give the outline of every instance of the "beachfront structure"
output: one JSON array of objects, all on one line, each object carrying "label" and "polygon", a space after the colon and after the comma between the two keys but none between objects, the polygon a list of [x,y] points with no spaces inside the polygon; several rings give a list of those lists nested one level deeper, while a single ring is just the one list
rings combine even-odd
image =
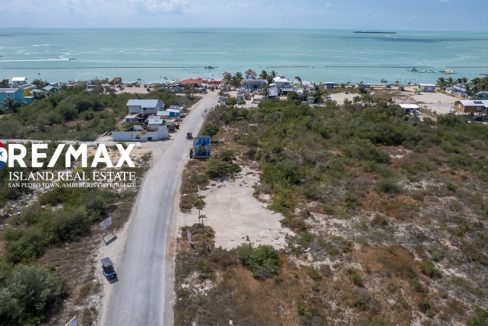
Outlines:
[{"label": "beachfront structure", "polygon": [[478,100],[488,100],[488,91],[481,91],[483,92],[478,92],[475,97]]},{"label": "beachfront structure", "polygon": [[14,88],[18,87],[19,86],[27,83],[27,78],[25,77],[13,77],[11,82],[11,86]]},{"label": "beachfront structure", "polygon": [[335,88],[337,84],[334,82],[327,82],[325,83],[326,89],[333,89]]},{"label": "beachfront structure", "polygon": [[279,90],[276,84],[273,83],[272,85],[271,83],[268,89],[268,97],[271,98],[277,98],[279,95]]},{"label": "beachfront structure", "polygon": [[274,78],[273,77],[273,82],[281,93],[285,93],[289,92],[294,91],[294,89],[292,83],[287,79],[281,76],[279,76]]},{"label": "beachfront structure", "polygon": [[452,94],[457,95],[463,97],[467,97],[468,93],[465,85],[459,84],[455,84],[457,85],[452,86],[451,91]]},{"label": "beachfront structure", "polygon": [[487,114],[488,112],[488,100],[461,100],[455,102],[454,107],[455,111],[459,113],[468,114]]},{"label": "beachfront structure", "polygon": [[129,114],[155,114],[159,111],[164,109],[165,105],[162,101],[155,99],[143,99],[145,100],[137,99],[130,99],[127,104]]},{"label": "beachfront structure", "polygon": [[253,91],[262,90],[268,83],[266,80],[262,79],[245,79],[243,82],[243,88],[247,91]]},{"label": "beachfront structure", "polygon": [[25,97],[24,94],[23,90],[19,88],[0,88],[0,107],[2,107],[3,106],[5,101],[9,98],[13,99],[16,103],[21,104],[28,104],[32,103],[32,97]]},{"label": "beachfront structure", "polygon": [[431,92],[431,93],[436,91],[436,85],[434,84],[420,84],[420,90],[423,92]]},{"label": "beachfront structure", "polygon": [[416,104],[401,104],[399,105],[403,111],[406,115],[416,116],[417,117],[421,115],[421,108]]}]

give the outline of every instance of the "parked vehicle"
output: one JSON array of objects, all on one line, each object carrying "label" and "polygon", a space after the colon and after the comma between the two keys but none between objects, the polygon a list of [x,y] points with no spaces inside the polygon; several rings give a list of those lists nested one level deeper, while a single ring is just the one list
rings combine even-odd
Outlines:
[{"label": "parked vehicle", "polygon": [[191,132],[187,132],[186,137],[188,140],[192,140],[193,138],[193,136]]},{"label": "parked vehicle", "polygon": [[102,268],[102,272],[105,277],[109,280],[115,280],[117,279],[117,275],[114,268],[112,261],[108,257],[104,257],[106,258],[101,259]]}]

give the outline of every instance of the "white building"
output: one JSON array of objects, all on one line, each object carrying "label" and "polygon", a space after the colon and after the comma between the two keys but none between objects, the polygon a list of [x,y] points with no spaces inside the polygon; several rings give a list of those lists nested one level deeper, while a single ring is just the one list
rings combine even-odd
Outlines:
[{"label": "white building", "polygon": [[121,141],[126,142],[135,141],[139,142],[152,141],[158,141],[168,139],[169,137],[168,129],[166,125],[161,125],[154,128],[149,128],[149,130],[139,130],[116,132],[112,132],[113,141]]},{"label": "white building", "polygon": [[130,99],[127,104],[129,114],[155,114],[159,111],[164,109],[165,105],[162,101],[155,99],[146,99],[142,100],[138,99]]},{"label": "white building", "polygon": [[27,83],[27,78],[25,77],[13,77],[12,80],[11,84],[13,88],[18,87]]},{"label": "white building", "polygon": [[436,91],[436,85],[434,84],[420,84],[420,90],[423,92],[430,92],[432,93]]}]

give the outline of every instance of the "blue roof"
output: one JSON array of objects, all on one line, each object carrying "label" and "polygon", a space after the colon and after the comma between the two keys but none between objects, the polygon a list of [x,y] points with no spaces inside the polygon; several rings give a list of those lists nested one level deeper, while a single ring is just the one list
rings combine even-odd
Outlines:
[{"label": "blue roof", "polygon": [[142,100],[140,99],[130,99],[127,104],[127,106],[140,106],[146,108],[155,108],[158,106],[159,100],[155,99]]}]

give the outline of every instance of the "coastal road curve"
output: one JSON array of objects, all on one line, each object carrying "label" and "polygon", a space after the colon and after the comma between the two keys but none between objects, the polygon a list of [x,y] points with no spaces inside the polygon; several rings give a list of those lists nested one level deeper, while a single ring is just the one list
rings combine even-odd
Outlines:
[{"label": "coastal road curve", "polygon": [[[187,161],[191,144],[186,138],[186,132],[192,132],[196,134],[203,124],[205,111],[217,106],[218,96],[217,92],[210,92],[193,106],[189,115],[185,118],[179,131],[160,155],[155,156],[153,166],[146,174],[141,186],[126,229],[125,243],[120,245],[123,252],[119,253],[119,258],[114,261],[119,280],[115,283],[103,285],[108,288],[102,309],[99,325],[104,326],[167,326],[173,324],[173,280],[174,256],[167,254],[172,251],[169,247],[170,239],[173,235],[174,222],[175,200],[179,193],[178,185],[184,166]],[[121,237],[118,241],[125,241]]]}]

